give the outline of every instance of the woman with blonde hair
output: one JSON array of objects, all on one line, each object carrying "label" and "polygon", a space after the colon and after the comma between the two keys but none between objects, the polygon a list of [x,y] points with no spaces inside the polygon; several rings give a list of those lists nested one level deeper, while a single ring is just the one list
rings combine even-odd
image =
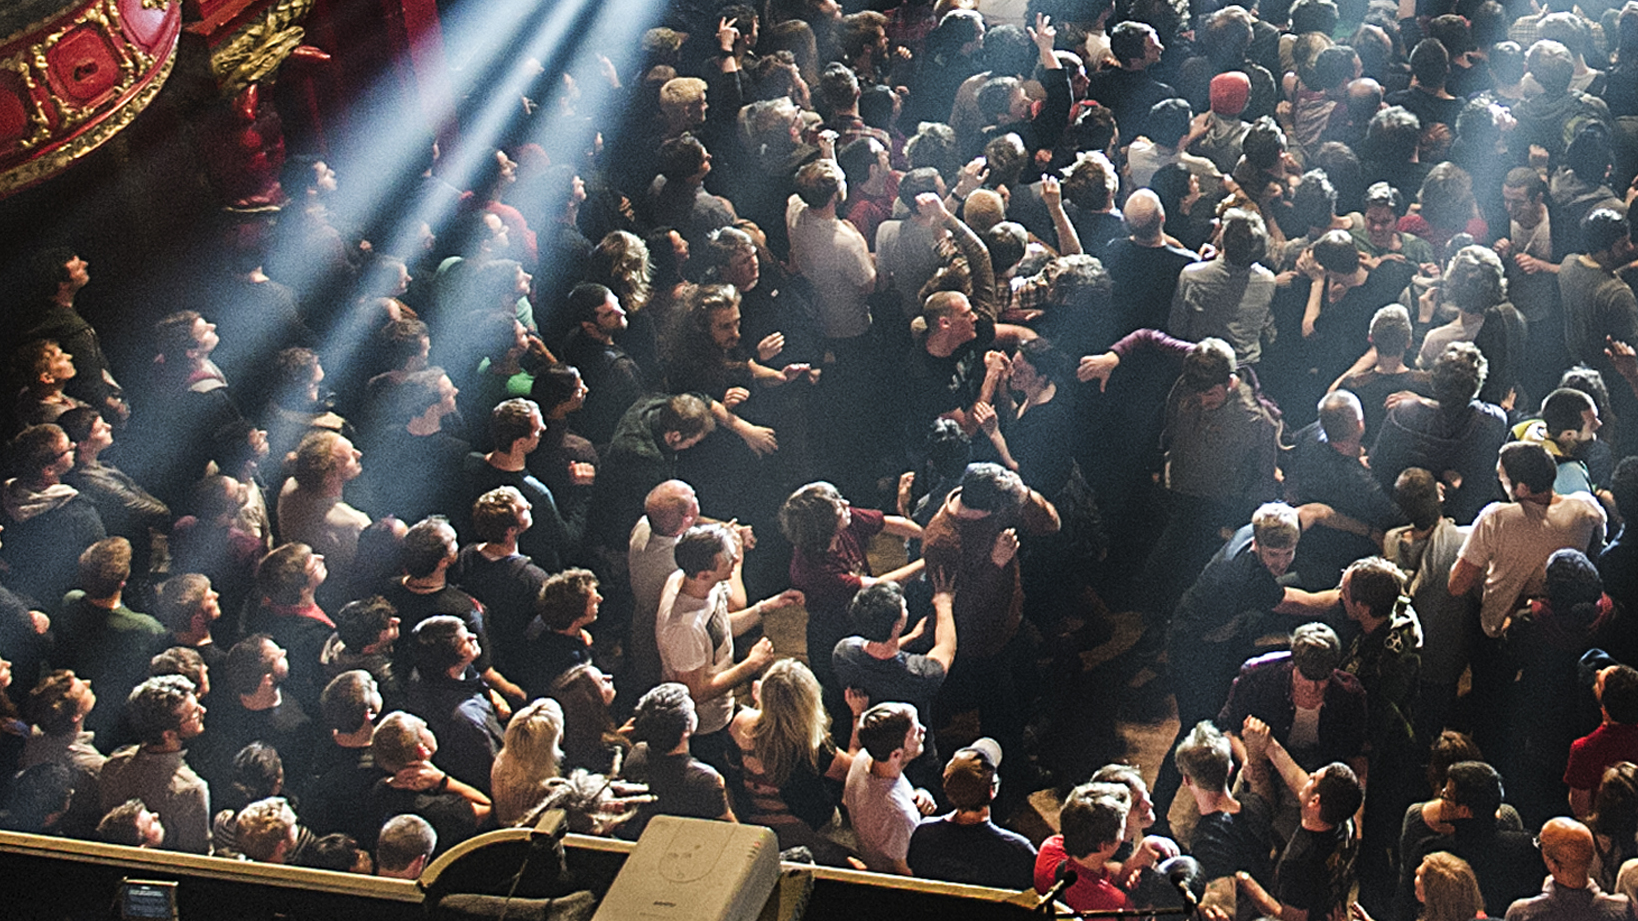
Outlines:
[{"label": "woman with blonde hair", "polygon": [[561,747],[564,725],[564,714],[558,701],[541,697],[516,713],[506,727],[502,750],[497,754],[491,769],[492,798],[495,817],[500,825],[511,825],[526,815],[547,796],[549,789],[547,781],[560,775],[559,764],[563,756]]},{"label": "woman with blonde hair", "polygon": [[827,837],[826,831],[836,823],[838,796],[831,783],[844,781],[858,748],[856,718],[869,702],[849,691],[848,702],[855,715],[855,725],[848,751],[840,751],[830,739],[830,719],[822,704],[820,684],[806,665],[795,659],[786,658],[776,662],[752,688],[756,709],[741,709],[728,728],[737,747],[729,752],[733,765],[731,789],[738,801],[735,810],[743,822],[771,827],[778,834],[781,849],[806,845],[821,864],[845,865],[845,852]]},{"label": "woman with blonde hair", "polygon": [[[1487,917],[1482,894],[1475,873],[1467,861],[1448,852],[1438,851],[1427,855],[1415,871],[1414,882],[1416,900],[1421,906],[1417,921],[1470,921]],[[1353,921],[1374,921],[1358,902],[1353,902],[1349,914]]]}]

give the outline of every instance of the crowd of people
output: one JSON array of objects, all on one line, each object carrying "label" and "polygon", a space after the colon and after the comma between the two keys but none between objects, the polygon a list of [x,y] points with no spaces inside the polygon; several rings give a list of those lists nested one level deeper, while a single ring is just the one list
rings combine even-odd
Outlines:
[{"label": "crowd of people", "polygon": [[[550,73],[530,83],[505,136],[450,159],[430,137],[382,217],[347,206],[348,157],[288,157],[280,212],[227,211],[196,300],[145,329],[116,330],[141,358],[121,365],[75,306],[93,271],[72,247],[34,252],[10,365],[0,582],[0,784],[9,829],[410,878],[464,837],[564,808],[575,831],[635,838],[656,813],[766,825],[790,856],[890,873],[1060,894],[1076,910],[1172,905],[1182,889],[1245,919],[1632,918],[1638,877],[1638,531],[1638,253],[1638,3],[1470,0],[885,1],[775,0],[765,4],[672,3],[633,67]],[[1089,702],[1069,690],[1115,629],[1110,612],[1136,612],[1141,636],[1121,654],[1175,700],[1180,728],[1161,765],[1083,764],[1062,740],[1111,730],[1120,700]],[[1055,835],[1034,841],[997,823],[1048,786],[1063,800]],[[538,142],[552,124],[596,127],[586,150]],[[773,620],[806,624],[800,648],[775,648]]]}]

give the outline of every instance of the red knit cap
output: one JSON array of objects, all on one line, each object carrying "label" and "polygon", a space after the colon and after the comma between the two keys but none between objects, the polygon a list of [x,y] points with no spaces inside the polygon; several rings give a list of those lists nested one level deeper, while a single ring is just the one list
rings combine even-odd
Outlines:
[{"label": "red knit cap", "polygon": [[1210,83],[1210,104],[1212,111],[1224,116],[1238,116],[1243,112],[1248,102],[1250,90],[1250,80],[1244,73],[1237,71],[1228,71],[1213,78]]}]

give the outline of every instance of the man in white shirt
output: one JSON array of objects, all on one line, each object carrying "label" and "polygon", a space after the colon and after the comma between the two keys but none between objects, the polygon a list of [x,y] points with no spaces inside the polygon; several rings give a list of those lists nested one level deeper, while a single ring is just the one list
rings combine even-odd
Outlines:
[{"label": "man in white shirt", "polygon": [[933,797],[924,789],[913,788],[903,774],[904,766],[921,754],[926,731],[913,705],[902,703],[876,704],[859,717],[858,737],[863,750],[853,761],[846,780],[843,797],[867,867],[876,872],[912,875],[907,860],[910,838],[922,816],[931,815],[936,807]]},{"label": "man in white shirt", "polygon": [[737,531],[718,523],[689,528],[677,541],[673,552],[678,569],[666,580],[659,602],[656,635],[663,680],[680,682],[687,686],[698,711],[699,724],[691,745],[695,756],[726,774],[727,729],[734,712],[733,689],[761,672],[774,658],[771,639],[761,637],[740,663],[733,662],[733,638],[758,625],[766,612],[804,603],[802,592],[791,590],[747,606],[741,575],[743,548]]}]

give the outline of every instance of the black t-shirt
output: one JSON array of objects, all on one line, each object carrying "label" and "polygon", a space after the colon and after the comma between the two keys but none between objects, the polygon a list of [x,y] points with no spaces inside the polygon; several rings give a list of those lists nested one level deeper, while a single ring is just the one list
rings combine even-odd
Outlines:
[{"label": "black t-shirt", "polygon": [[492,667],[491,643],[485,613],[472,596],[451,585],[430,593],[422,594],[408,590],[398,578],[383,586],[381,595],[394,606],[400,619],[400,639],[394,644],[393,669],[401,676],[410,676],[415,664],[415,644],[413,633],[415,627],[430,617],[446,615],[459,617],[465,622],[469,631],[477,636],[481,650],[473,666],[480,674]]},{"label": "black t-shirt", "polygon": [[1023,890],[1032,888],[1036,849],[1023,835],[998,827],[991,821],[967,825],[957,823],[949,815],[924,820],[911,835],[907,861],[914,875],[918,877],[1011,890]]},{"label": "black t-shirt", "polygon": [[375,815],[374,832],[367,840],[360,838],[358,843],[373,852],[381,826],[389,819],[397,815],[412,814],[419,816],[432,825],[437,837],[436,856],[479,832],[479,824],[470,802],[456,793],[418,792],[398,789],[390,786],[384,776],[375,785],[369,797]]},{"label": "black t-shirt", "polygon": [[514,554],[495,561],[484,555],[476,543],[462,549],[456,563],[449,570],[448,578],[484,605],[489,636],[494,645],[492,652],[498,668],[515,681],[522,680],[511,673],[521,669],[526,633],[535,616],[534,602],[548,574],[526,555]]},{"label": "black t-shirt", "polygon": [[1113,288],[1110,306],[1114,315],[1109,342],[1098,344],[1103,348],[1139,328],[1165,329],[1181,269],[1198,260],[1194,254],[1174,246],[1148,247],[1135,244],[1128,237],[1110,241],[1103,254],[1103,262],[1111,277]]},{"label": "black t-shirt", "polygon": [[707,819],[719,819],[729,810],[724,779],[715,769],[688,754],[652,755],[646,743],[635,746],[625,762],[624,775],[629,780],[647,784],[650,794],[658,798],[655,802],[643,804],[633,819],[619,827],[619,835],[630,840],[637,839],[654,815],[670,815]]},{"label": "black t-shirt", "polygon": [[1327,918],[1333,909],[1346,901],[1353,881],[1354,850],[1351,846],[1351,824],[1346,821],[1329,831],[1317,832],[1301,827],[1294,832],[1276,868],[1275,896],[1282,904],[1307,911],[1309,919]]},{"label": "black t-shirt", "polygon": [[995,330],[993,321],[981,316],[976,321],[975,338],[959,346],[949,356],[939,357],[928,352],[924,340],[913,343],[904,365],[902,398],[909,406],[905,432],[908,444],[918,447],[924,443],[927,429],[934,419],[952,410],[969,408],[976,401],[985,376],[984,355],[994,342]]},{"label": "black t-shirt", "polygon": [[1265,800],[1248,790],[1240,796],[1241,812],[1233,814],[1218,812],[1201,817],[1195,827],[1191,844],[1191,854],[1200,864],[1206,880],[1210,881],[1241,871],[1249,872],[1262,886],[1269,887],[1273,876],[1273,853],[1277,843],[1271,824],[1272,817],[1270,808]]}]

